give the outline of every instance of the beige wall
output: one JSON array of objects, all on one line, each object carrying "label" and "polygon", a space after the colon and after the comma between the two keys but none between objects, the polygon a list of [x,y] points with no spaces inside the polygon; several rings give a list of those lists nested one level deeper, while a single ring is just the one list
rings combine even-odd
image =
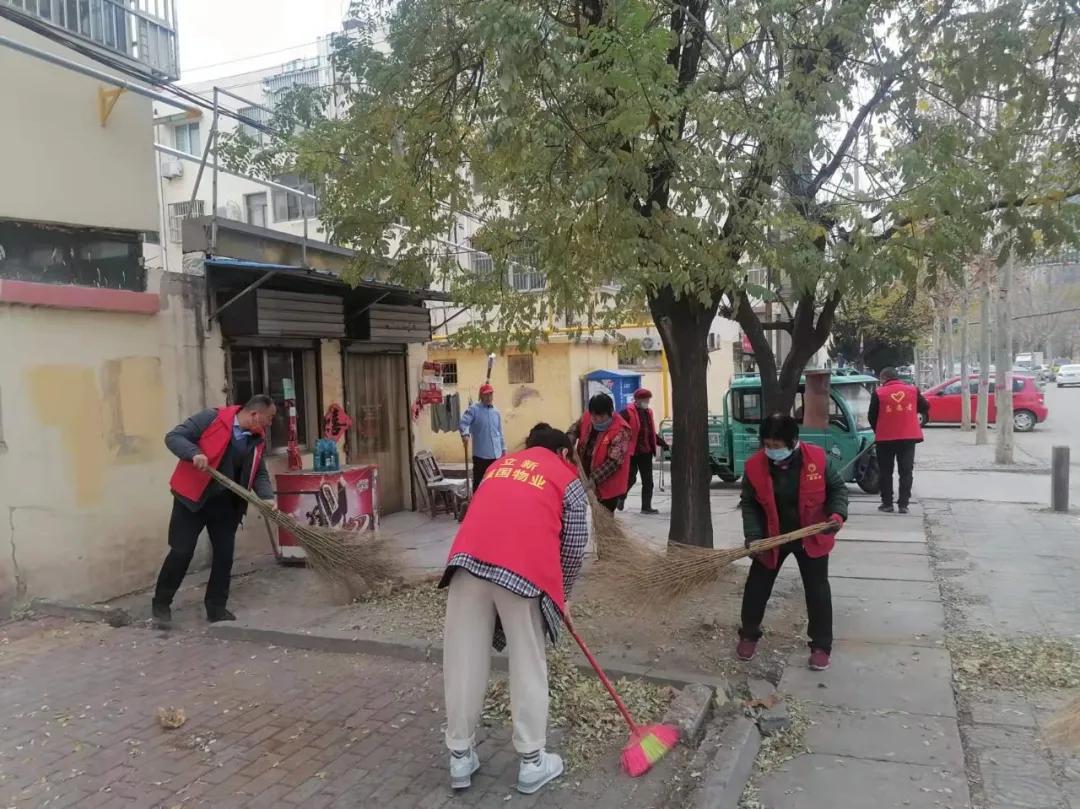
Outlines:
[{"label": "beige wall", "polygon": [[[152,286],[163,290],[160,312],[151,316],[0,305],[0,341],[17,340],[21,350],[0,352],[0,399],[4,445],[0,458],[0,613],[32,596],[87,600],[111,596],[149,585],[165,553],[168,516],[171,505],[167,482],[175,461],[163,445],[163,433],[200,408],[209,395],[201,387],[194,318],[181,280],[153,275]],[[224,375],[222,353],[208,340],[204,364],[209,386]]]},{"label": "beige wall", "polygon": [[[158,229],[158,209],[153,179],[152,115],[151,100],[128,92],[122,94],[104,128],[99,121],[97,92],[102,82],[0,46],[0,111],[5,121],[0,130],[0,217],[147,231]],[[5,19],[0,19],[0,34],[32,46],[100,69],[104,67]]]}]

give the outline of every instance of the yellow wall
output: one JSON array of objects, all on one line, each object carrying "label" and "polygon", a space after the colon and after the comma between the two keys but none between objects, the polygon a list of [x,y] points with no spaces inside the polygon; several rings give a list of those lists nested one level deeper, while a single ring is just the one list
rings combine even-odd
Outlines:
[{"label": "yellow wall", "polygon": [[[180,407],[204,399],[198,375],[186,373],[187,366],[198,367],[197,360],[177,362],[178,355],[194,352],[194,316],[170,311],[184,305],[177,295],[163,298],[164,311],[154,315],[113,314],[0,305],[0,343],[10,347],[0,353],[0,398],[4,447],[0,457],[0,612],[33,596],[79,600],[103,598],[149,585],[165,553],[168,517],[171,505],[167,482],[175,461],[163,445],[163,434],[191,412]],[[223,364],[218,349],[208,346],[206,367]]]},{"label": "yellow wall", "polygon": [[[505,440],[509,451],[520,450],[529,431],[537,422],[545,421],[564,430],[581,414],[580,376],[592,370],[615,367],[616,359],[614,349],[597,344],[576,344],[561,343],[541,343],[534,354],[533,383],[509,385],[507,356],[516,352],[496,357],[491,382],[495,389],[495,403],[502,415]],[[455,359],[458,365],[458,385],[445,387],[445,393],[460,393],[463,412],[470,400],[476,400],[486,372],[486,353],[430,346],[427,354],[432,361]],[[430,449],[441,462],[463,463],[465,457],[458,432],[432,433],[429,412],[426,408],[417,425],[416,441],[418,449]]]}]

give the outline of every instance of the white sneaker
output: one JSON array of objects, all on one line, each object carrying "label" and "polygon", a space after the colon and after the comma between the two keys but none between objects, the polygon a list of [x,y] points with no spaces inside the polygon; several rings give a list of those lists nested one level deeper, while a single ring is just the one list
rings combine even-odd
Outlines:
[{"label": "white sneaker", "polygon": [[563,760],[560,755],[542,751],[537,762],[533,764],[522,759],[520,764],[517,790],[524,794],[533,794],[551,781],[560,776],[564,770]]},{"label": "white sneaker", "polygon": [[470,749],[469,754],[463,757],[456,757],[451,754],[450,763],[451,786],[453,790],[465,789],[471,786],[471,776],[479,770],[480,763],[475,750]]}]

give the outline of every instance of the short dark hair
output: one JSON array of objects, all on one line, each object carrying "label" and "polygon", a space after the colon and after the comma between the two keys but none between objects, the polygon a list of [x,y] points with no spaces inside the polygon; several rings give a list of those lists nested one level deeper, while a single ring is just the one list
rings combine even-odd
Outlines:
[{"label": "short dark hair", "polygon": [[541,422],[535,425],[530,431],[525,442],[526,448],[542,447],[556,453],[562,450],[572,451],[572,444],[568,435],[546,423]]},{"label": "short dark hair", "polygon": [[609,395],[602,393],[598,393],[590,398],[588,404],[588,412],[597,415],[614,415],[614,404],[613,400]]},{"label": "short dark hair", "polygon": [[269,395],[263,394],[256,394],[249,399],[244,406],[243,410],[266,410],[276,406],[274,401]]},{"label": "short dark hair", "polygon": [[884,367],[880,373],[880,379],[887,381],[892,381],[901,378],[895,367]]},{"label": "short dark hair", "polygon": [[799,435],[799,426],[797,420],[790,415],[779,413],[775,413],[768,416],[762,423],[760,431],[760,437],[762,444],[767,439],[783,441],[789,449],[794,447]]}]

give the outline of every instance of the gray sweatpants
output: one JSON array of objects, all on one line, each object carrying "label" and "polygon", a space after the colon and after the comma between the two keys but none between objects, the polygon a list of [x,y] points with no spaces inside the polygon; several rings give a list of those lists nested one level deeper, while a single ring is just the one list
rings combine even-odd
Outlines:
[{"label": "gray sweatpants", "polygon": [[488,685],[496,613],[500,618],[506,637],[509,660],[511,710],[513,725],[513,744],[518,753],[525,754],[545,748],[548,711],[548,687],[544,629],[539,600],[523,598],[495,584],[458,569],[450,581],[445,625],[443,668],[447,726],[445,740],[449,750],[465,751],[475,744],[475,731],[480,718]]}]

